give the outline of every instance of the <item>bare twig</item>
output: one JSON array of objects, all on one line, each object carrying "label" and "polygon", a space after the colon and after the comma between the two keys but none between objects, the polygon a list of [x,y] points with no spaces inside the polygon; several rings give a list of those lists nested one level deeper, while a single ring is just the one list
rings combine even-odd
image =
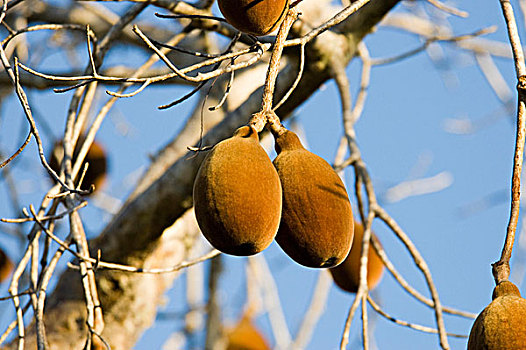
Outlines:
[{"label": "bare twig", "polygon": [[443,349],[449,349],[443,317],[441,304],[436,287],[433,282],[429,268],[423,258],[407,236],[394,220],[393,220],[382,207],[375,208],[376,214],[381,220],[385,222],[404,244],[410,253],[417,267],[420,269],[424,276],[434,303],[435,316],[439,332],[440,339],[440,343]]},{"label": "bare twig", "polygon": [[526,67],[524,61],[524,56],[511,3],[507,0],[500,0],[500,2],[508,30],[508,34],[513,53],[518,84],[518,92],[517,125],[513,171],[512,180],[510,216],[504,245],[499,262],[492,263],[492,271],[496,284],[508,279],[510,272],[509,262],[511,257],[515,236],[519,213],[520,201],[520,179],[522,170],[525,136],[526,88]]},{"label": "bare twig", "polygon": [[303,44],[301,45],[300,46],[300,55],[299,70],[297,76],[297,77],[291,87],[278,103],[274,106],[273,111],[276,111],[287,100],[296,88],[300,81],[303,74],[304,67],[305,63],[305,45]]},{"label": "bare twig", "polygon": [[[106,262],[86,256],[83,256],[69,248],[69,244],[61,240],[44,226],[38,217],[33,216],[33,218],[41,227],[44,233],[47,235],[57,243],[65,250],[66,250],[72,254],[78,259],[92,264],[96,264],[97,269],[104,269],[121,271],[126,272],[152,274],[157,274],[172,273],[215,257],[221,253],[219,250],[214,249],[200,257],[190,261],[184,261],[172,267],[164,268],[140,268],[119,264]],[[79,266],[70,263],[67,265],[71,268],[80,270]]]},{"label": "bare twig", "polygon": [[0,169],[7,165],[21,153],[30,141],[33,134],[31,131],[30,131],[27,137],[24,142],[14,154],[1,163],[0,164]]},{"label": "bare twig", "polygon": [[475,54],[476,61],[481,70],[481,71],[491,87],[499,99],[504,105],[508,104],[512,101],[513,95],[512,90],[508,86],[506,81],[500,72],[491,55],[486,53]]},{"label": "bare twig", "polygon": [[361,42],[358,46],[358,53],[360,58],[362,62],[362,69],[360,81],[360,87],[356,99],[354,106],[351,111],[350,119],[355,123],[357,122],[362,114],[364,107],[370,82],[371,69],[372,63],[366,46],[364,42]]},{"label": "bare twig", "polygon": [[[251,59],[234,65],[229,65],[224,68],[205,73],[198,72],[195,77],[187,75],[184,73],[191,71],[229,59],[235,58],[246,53],[254,53],[252,48],[247,49],[213,58],[185,69],[179,69],[174,66],[172,62],[168,59],[164,53],[160,51],[142,31],[135,25],[133,30],[161,59],[174,73],[178,77],[191,82],[200,82],[212,79],[218,76],[238,69],[245,68],[258,61],[262,54],[270,45],[266,44],[262,44]],[[151,78],[152,82],[155,79]]]},{"label": "bare twig", "polygon": [[439,9],[443,11],[463,18],[466,18],[470,15],[465,11],[463,11],[450,6],[443,3],[438,0],[427,0],[428,2]]},{"label": "bare twig", "polygon": [[267,311],[276,343],[276,347],[279,349],[288,349],[291,343],[291,338],[280,300],[276,284],[271,272],[263,255],[259,254],[254,256],[249,256],[249,263],[251,266],[257,279],[259,285],[263,290],[264,304]]},{"label": "bare twig", "polygon": [[[370,209],[367,218],[364,222],[364,232],[362,242],[362,254],[360,258],[360,284],[354,300],[348,313],[346,320],[340,345],[340,350],[345,350],[349,341],[349,336],[352,320],[357,309],[360,303],[364,304],[362,299],[368,295],[367,274],[368,251],[371,234],[371,226],[375,213]],[[366,314],[362,314],[363,330],[365,333],[367,326],[367,318]],[[367,341],[367,335],[363,332],[364,345]]]},{"label": "bare twig", "polygon": [[[67,210],[61,213],[54,215],[50,215],[39,218],[37,219],[42,222],[43,222],[51,220],[55,220],[60,219],[74,211],[78,210],[86,206],[87,204],[86,200],[82,202],[77,206],[73,208]],[[12,219],[0,218],[1,223],[2,222],[11,223],[22,223],[26,222],[35,221],[35,219],[31,217],[27,217],[25,218],[20,218]]]},{"label": "bare twig", "polygon": [[[419,331],[427,333],[435,333],[433,334],[439,333],[437,329],[416,324],[401,320],[394,317],[385,312],[372,298],[370,295],[367,298],[367,300],[373,309],[382,316],[387,319],[399,325],[403,326]],[[462,334],[447,333],[447,335],[451,337],[462,338],[467,338],[467,336]]]},{"label": "bare twig", "polygon": [[495,32],[498,28],[495,26],[489,26],[491,27],[484,28],[475,32],[456,36],[452,36],[448,35],[444,36],[439,35],[430,37],[426,39],[424,43],[418,47],[393,57],[373,59],[371,63],[374,65],[384,65],[393,63],[397,62],[421,52],[429,48],[431,44],[439,42],[454,43],[458,43],[464,41],[470,40],[477,37]]},{"label": "bare twig", "polygon": [[[366,277],[367,273],[367,255],[370,236],[370,226],[375,217],[392,222],[390,228],[402,241],[411,254],[416,265],[423,273],[432,296],[436,319],[439,331],[440,344],[443,349],[449,349],[446,333],[443,320],[442,309],[435,286],[433,282],[427,265],[410,240],[396,224],[378,204],[372,183],[360,153],[355,137],[354,125],[356,121],[351,112],[351,98],[349,90],[349,81],[342,66],[336,62],[332,62],[333,75],[337,83],[340,94],[342,106],[342,112],[345,134],[349,148],[350,156],[354,161],[347,163],[353,165],[355,170],[355,182],[356,196],[361,219],[365,223],[364,236],[362,243],[362,255],[360,261],[360,284],[354,300],[348,313],[339,349],[345,349],[349,341],[349,332],[354,314],[360,303],[368,294]],[[368,209],[366,214],[361,189],[363,183],[365,187]]]},{"label": "bare twig", "polygon": [[[17,319],[11,322],[8,326],[5,331],[0,338],[0,345],[4,343],[7,339],[10,334],[17,326],[19,322],[17,316]],[[22,309],[21,307],[21,314],[24,315],[30,307],[31,303],[29,300]]]},{"label": "bare twig", "polygon": [[276,80],[279,70],[279,66],[286,38],[293,24],[297,18],[298,14],[296,9],[289,9],[279,29],[271,56],[267,71],[263,93],[261,111],[253,115],[249,122],[257,132],[261,132],[267,123],[270,125],[272,132],[283,133],[283,128],[279,120],[272,107]]},{"label": "bare twig", "polygon": [[[425,297],[413,288],[402,276],[396,269],[392,262],[388,258],[386,253],[376,238],[373,235],[371,242],[373,247],[385,266],[395,279],[402,287],[405,290],[416,299],[429,307],[434,308],[434,304],[433,301]],[[477,314],[467,312],[449,307],[444,306],[443,311],[450,314],[460,316],[467,318],[474,319],[477,317]]]},{"label": "bare twig", "polygon": [[207,312],[206,327],[205,350],[212,350],[216,349],[221,336],[221,310],[220,299],[219,282],[220,276],[223,270],[222,256],[219,255],[210,261],[209,269],[208,290]]},{"label": "bare twig", "polygon": [[332,285],[332,280],[327,271],[319,271],[318,277],[311,300],[296,336],[292,346],[293,349],[305,349],[309,342],[312,336],[312,334],[326,306],[330,289]]},{"label": "bare twig", "polygon": [[32,114],[27,98],[27,96],[19,83],[17,65],[17,61],[15,58],[15,71],[11,66],[5,53],[5,51],[2,45],[0,45],[0,58],[5,69],[8,73],[15,88],[19,100],[23,108],[26,117],[30,125],[31,132],[35,137],[37,144],[41,162],[52,178],[63,186],[67,190],[73,193],[77,193],[84,194],[88,192],[84,191],[78,191],[68,188],[65,183],[61,180],[53,169],[52,170],[45,158],[44,151],[39,133],[34,120]]},{"label": "bare twig", "polygon": [[325,31],[341,23],[342,22],[369,2],[369,0],[358,0],[353,2],[347,7],[342,10],[334,16],[329,20],[325,22],[321,25],[315,28],[301,38],[295,39],[290,40],[285,43],[285,47],[298,45],[307,43],[312,40]]},{"label": "bare twig", "polygon": [[[85,259],[93,263],[98,262],[97,268],[102,269],[114,270],[119,271],[136,273],[153,274],[159,274],[172,273],[202,262],[213,258],[222,253],[214,248],[210,251],[202,256],[189,261],[184,261],[174,266],[165,268],[140,268],[124,265],[94,260],[96,259]],[[70,264],[68,266],[71,268],[78,269],[78,266]]]}]

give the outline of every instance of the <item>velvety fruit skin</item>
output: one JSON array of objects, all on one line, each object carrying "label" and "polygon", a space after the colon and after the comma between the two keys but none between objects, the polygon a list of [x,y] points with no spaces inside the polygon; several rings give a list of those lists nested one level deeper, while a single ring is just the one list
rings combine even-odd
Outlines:
[{"label": "velvety fruit skin", "polygon": [[265,150],[260,146],[257,133],[250,126],[245,126],[238,129],[232,138],[220,142],[210,151],[201,165],[194,182],[193,195],[196,219],[203,234],[216,249],[228,254],[242,256],[252,255],[262,251],[273,241],[279,225],[282,201],[280,180]]},{"label": "velvety fruit skin", "polygon": [[493,300],[479,315],[475,321],[471,330],[468,343],[468,350],[522,350],[526,349],[526,300],[521,297],[518,288],[512,283],[508,281],[504,281],[495,287],[493,294]]},{"label": "velvety fruit skin", "polygon": [[[364,231],[364,226],[360,223],[355,223],[354,228],[354,238],[350,252],[346,259],[338,266],[330,269],[331,274],[336,285],[347,292],[356,293],[359,287],[360,273],[360,260],[362,249],[362,243]],[[384,266],[382,261],[372,246],[370,245],[368,253],[367,276],[367,281],[369,290],[374,289],[380,281],[384,270]]]},{"label": "velvety fruit skin", "polygon": [[283,205],[282,218],[276,240],[281,247],[293,260],[302,265],[315,268],[336,266],[342,262],[348,254],[353,240],[353,219],[351,207],[345,187],[341,179],[328,163],[320,157],[306,150],[302,145],[297,135],[289,130],[276,138],[276,150],[278,154],[274,163],[281,181],[283,192]]},{"label": "velvety fruit skin", "polygon": [[243,317],[235,327],[228,333],[227,338],[227,345],[226,350],[271,350],[265,339],[252,323],[248,317]]},{"label": "velvety fruit skin", "polygon": [[[83,170],[84,164],[88,162],[89,166],[82,183],[81,190],[89,190],[92,183],[97,191],[104,183],[106,179],[107,167],[108,169],[106,152],[102,145],[96,141],[94,141],[91,146],[85,158],[84,163],[77,178],[79,181]],[[63,151],[63,145],[62,141],[57,141],[49,158],[49,164],[52,169],[58,173],[60,172],[60,168],[64,152]],[[81,136],[78,141],[73,153],[73,162],[74,162],[79,153],[85,138]]]},{"label": "velvety fruit skin", "polygon": [[1,248],[0,251],[0,283],[6,281],[11,274],[13,270],[14,266],[12,262],[6,254]]},{"label": "velvety fruit skin", "polygon": [[265,35],[277,28],[285,16],[287,8],[288,0],[218,0],[218,5],[221,12],[227,21],[229,23],[240,31],[257,36]]}]

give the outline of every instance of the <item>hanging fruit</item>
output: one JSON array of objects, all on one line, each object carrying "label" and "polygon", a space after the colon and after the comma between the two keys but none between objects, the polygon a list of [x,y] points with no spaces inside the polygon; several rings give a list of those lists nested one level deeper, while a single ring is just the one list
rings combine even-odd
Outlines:
[{"label": "hanging fruit", "polygon": [[193,195],[196,219],[203,234],[216,249],[228,254],[242,256],[252,255],[262,251],[272,242],[276,234],[280,220],[282,201],[280,180],[267,154],[259,143],[258,134],[252,127],[244,126],[236,131],[232,137],[217,144],[207,155],[200,167],[194,183]]},{"label": "hanging fruit", "polygon": [[493,291],[493,300],[479,315],[475,321],[470,332],[468,343],[468,350],[522,350],[526,349],[526,300],[522,298],[518,289],[514,284],[508,281],[505,281],[498,284]]},{"label": "hanging fruit", "polygon": [[[341,264],[336,267],[329,269],[335,283],[343,290],[351,293],[355,293],[358,291],[360,279],[360,261],[362,249],[362,243],[364,231],[364,226],[360,223],[355,223],[354,228],[354,237],[351,249],[348,256],[346,258]],[[372,246],[370,246],[368,252],[367,275],[367,279],[368,289],[371,290],[375,288],[380,281],[383,274],[384,266],[382,261]]]},{"label": "hanging fruit", "polygon": [[276,240],[281,247],[293,260],[302,265],[315,268],[326,268],[335,266],[341,263],[348,254],[353,240],[353,219],[351,207],[345,187],[341,179],[328,163],[320,157],[306,150],[302,145],[297,135],[290,131],[277,135],[275,147],[278,154],[274,161],[282,185],[283,197],[283,206],[282,217]]},{"label": "hanging fruit", "polygon": [[11,274],[14,268],[14,266],[13,262],[12,262],[4,251],[4,250],[0,249],[0,283],[1,283],[7,280]]},{"label": "hanging fruit", "polygon": [[[84,177],[81,188],[83,190],[89,190],[92,184],[95,186],[95,190],[101,189],[106,179],[107,173],[107,156],[104,148],[98,141],[93,141],[93,142],[89,149],[77,179],[79,179],[86,163],[89,163],[89,166]],[[54,146],[51,154],[49,158],[49,165],[55,172],[59,173],[64,154],[63,143],[62,141],[57,141]],[[80,136],[74,151],[72,163],[73,164],[79,153],[81,147],[86,137]]]},{"label": "hanging fruit", "polygon": [[249,317],[243,316],[236,326],[227,332],[226,350],[269,350],[270,348],[266,340],[258,329],[254,325]]},{"label": "hanging fruit", "polygon": [[265,35],[277,29],[284,18],[288,8],[288,0],[218,0],[218,5],[221,12],[229,24],[243,32],[257,36]]}]

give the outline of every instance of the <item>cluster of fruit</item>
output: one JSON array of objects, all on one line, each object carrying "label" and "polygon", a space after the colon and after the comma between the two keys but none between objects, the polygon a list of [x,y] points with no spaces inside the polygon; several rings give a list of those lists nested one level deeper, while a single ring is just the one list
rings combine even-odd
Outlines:
[{"label": "cluster of fruit", "polygon": [[[258,134],[251,126],[244,126],[236,130],[233,137],[218,143],[207,155],[203,161],[195,179],[193,196],[196,218],[202,233],[213,246],[224,253],[241,256],[253,255],[267,248],[275,238],[280,247],[296,262],[307,267],[329,268],[336,284],[344,290],[355,293],[359,285],[359,270],[363,232],[363,226],[354,222],[350,204],[344,184],[329,164],[320,157],[306,150],[302,145],[297,135],[289,130],[275,137],[276,158],[273,163],[259,143]],[[368,257],[368,287],[373,289],[382,277],[383,263],[371,247]]]},{"label": "cluster of fruit", "polygon": [[196,218],[202,233],[214,247],[228,254],[242,256],[253,255],[267,248],[274,239],[291,258],[300,264],[309,267],[332,267],[341,263],[349,253],[353,239],[353,217],[347,192],[341,179],[327,162],[304,148],[296,134],[290,131],[275,135],[275,147],[278,155],[273,163],[259,143],[258,134],[251,126],[243,126],[237,130],[232,137],[217,144],[207,155],[200,167],[194,183],[193,195]]}]

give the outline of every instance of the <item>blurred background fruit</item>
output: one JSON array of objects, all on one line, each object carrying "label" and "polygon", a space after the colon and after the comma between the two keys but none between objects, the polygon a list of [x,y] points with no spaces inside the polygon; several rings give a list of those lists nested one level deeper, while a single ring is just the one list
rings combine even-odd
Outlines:
[{"label": "blurred background fruit", "polygon": [[[347,292],[356,293],[359,287],[360,273],[360,260],[362,249],[362,242],[364,231],[363,224],[355,222],[354,229],[354,238],[350,252],[346,259],[338,266],[329,269],[336,285]],[[380,281],[383,274],[384,266],[380,258],[372,246],[370,244],[368,253],[367,276],[368,287],[370,291],[375,288]]]}]

